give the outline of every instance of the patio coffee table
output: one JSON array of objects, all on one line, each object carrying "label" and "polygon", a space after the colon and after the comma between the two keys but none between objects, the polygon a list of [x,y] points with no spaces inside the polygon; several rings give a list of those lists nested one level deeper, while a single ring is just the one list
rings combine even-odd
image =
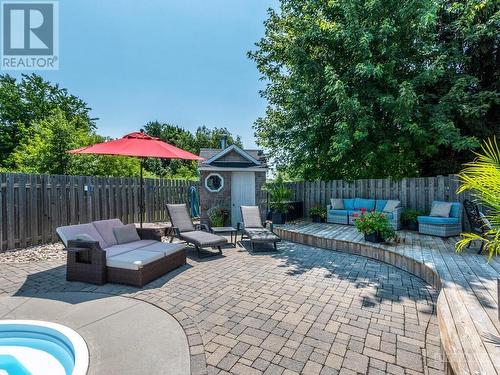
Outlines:
[{"label": "patio coffee table", "polygon": [[[237,235],[237,229],[236,229],[233,227],[211,227],[210,229],[213,234],[219,234],[230,233],[231,239],[231,245],[232,243],[234,247],[236,247]],[[233,239],[233,233],[234,235],[234,242]]]}]

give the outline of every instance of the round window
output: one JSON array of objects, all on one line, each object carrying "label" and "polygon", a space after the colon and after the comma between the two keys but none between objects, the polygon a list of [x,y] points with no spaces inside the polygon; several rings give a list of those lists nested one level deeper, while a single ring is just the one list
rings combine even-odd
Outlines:
[{"label": "round window", "polygon": [[218,174],[209,174],[205,180],[205,186],[208,191],[213,192],[217,192],[221,191],[224,185],[224,179]]}]

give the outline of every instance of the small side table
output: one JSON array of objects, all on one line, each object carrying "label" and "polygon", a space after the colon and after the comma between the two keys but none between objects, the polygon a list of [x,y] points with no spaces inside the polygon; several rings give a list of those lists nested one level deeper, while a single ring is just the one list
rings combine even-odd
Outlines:
[{"label": "small side table", "polygon": [[[236,229],[233,227],[211,227],[210,229],[213,234],[219,234],[230,233],[231,239],[231,244],[235,247],[236,247],[237,237],[237,229]],[[234,236],[234,242],[233,239],[233,234]]]}]

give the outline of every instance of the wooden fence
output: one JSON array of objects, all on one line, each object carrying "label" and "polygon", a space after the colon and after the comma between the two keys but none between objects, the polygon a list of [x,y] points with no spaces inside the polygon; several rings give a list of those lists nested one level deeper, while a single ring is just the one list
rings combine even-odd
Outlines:
[{"label": "wooden fence", "polygon": [[298,182],[288,183],[288,187],[293,191],[293,200],[304,201],[304,213],[308,215],[310,207],[316,204],[326,205],[330,203],[330,198],[349,198],[396,199],[401,201],[403,207],[425,211],[429,211],[432,201],[436,200],[445,201],[461,201],[472,198],[468,192],[458,195],[456,191],[460,183],[455,175],[444,176],[415,178],[405,178],[401,180],[381,179],[364,179],[347,182],[342,180],[326,181]]},{"label": "wooden fence", "polygon": [[[125,223],[139,222],[139,178],[90,177],[76,176],[0,173],[0,250],[4,250],[31,245],[57,241],[55,230],[59,226],[75,224],[110,218],[119,218]],[[189,187],[197,182],[178,180],[154,179],[145,179],[145,222],[167,221],[165,203],[187,202]]]}]

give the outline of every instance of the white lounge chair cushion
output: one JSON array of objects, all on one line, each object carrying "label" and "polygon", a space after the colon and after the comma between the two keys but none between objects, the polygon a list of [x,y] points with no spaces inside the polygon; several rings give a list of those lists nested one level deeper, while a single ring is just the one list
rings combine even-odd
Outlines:
[{"label": "white lounge chair cushion", "polygon": [[110,257],[124,253],[130,251],[144,248],[146,246],[154,244],[160,242],[153,240],[138,240],[140,241],[131,242],[123,244],[119,244],[109,247],[105,249],[107,258]]},{"label": "white lounge chair cushion", "polygon": [[124,253],[107,258],[106,263],[108,267],[121,268],[121,269],[138,270],[144,266],[164,257],[164,254],[158,252],[154,252],[142,250],[133,250]]},{"label": "white lounge chair cushion", "polygon": [[83,224],[67,226],[59,227],[55,229],[57,233],[61,239],[65,246],[67,246],[69,240],[77,240],[76,236],[84,234],[88,235],[100,244],[101,248],[106,248],[107,246],[105,241],[93,225],[89,223],[90,224]]},{"label": "white lounge chair cushion", "polygon": [[92,223],[106,243],[107,247],[115,245],[118,243],[115,237],[113,230],[114,227],[120,227],[125,225],[118,219],[110,219],[104,220],[95,221]]},{"label": "white lounge chair cushion", "polygon": [[173,254],[184,249],[185,245],[184,244],[174,243],[167,243],[154,241],[156,242],[140,249],[142,250],[156,252],[164,254],[166,256]]}]

